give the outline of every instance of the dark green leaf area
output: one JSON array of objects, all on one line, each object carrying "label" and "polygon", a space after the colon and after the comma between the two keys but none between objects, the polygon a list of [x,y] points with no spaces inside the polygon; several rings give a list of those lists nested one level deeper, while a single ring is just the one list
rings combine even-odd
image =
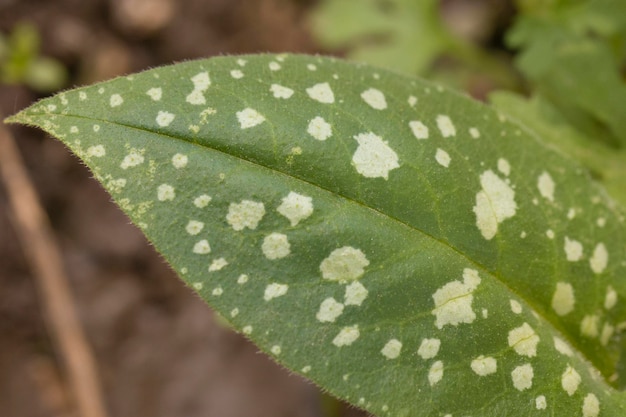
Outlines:
[{"label": "dark green leaf area", "polygon": [[624,405],[623,395],[614,390],[624,318],[624,237],[623,216],[578,167],[538,142],[531,133],[471,100],[432,85],[380,70],[324,58],[265,55],[205,60],[171,66],[69,92],[44,101],[12,119],[38,125],[61,139],[87,163],[101,182],[187,283],[234,325],[285,366],[306,375],[331,392],[381,416],[499,416],[514,409],[518,415],[617,416]]}]

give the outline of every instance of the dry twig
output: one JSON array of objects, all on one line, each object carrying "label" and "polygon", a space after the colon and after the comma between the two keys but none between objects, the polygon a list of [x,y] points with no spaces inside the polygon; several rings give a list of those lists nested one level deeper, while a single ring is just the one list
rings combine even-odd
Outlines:
[{"label": "dry twig", "polygon": [[65,275],[60,251],[56,244],[46,215],[41,206],[34,188],[28,177],[18,150],[8,129],[0,122],[0,175],[5,185],[17,233],[37,281],[51,332],[66,365],[69,382],[75,397],[79,413],[83,417],[107,417],[95,361],[80,324],[68,282]]}]

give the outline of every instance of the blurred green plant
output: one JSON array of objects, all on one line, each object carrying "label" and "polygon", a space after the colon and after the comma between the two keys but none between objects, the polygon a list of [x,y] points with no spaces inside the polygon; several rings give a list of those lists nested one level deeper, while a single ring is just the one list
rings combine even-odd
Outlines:
[{"label": "blurred green plant", "polygon": [[508,62],[495,54],[482,49],[473,43],[454,35],[440,16],[440,0],[323,0],[311,14],[311,24],[313,35],[322,47],[331,51],[344,52],[347,58],[415,75],[420,75],[443,82],[451,86],[468,90],[487,74],[490,81],[501,88],[519,89],[519,82]]},{"label": "blurred green plant", "polygon": [[0,34],[0,82],[7,84],[24,84],[36,91],[43,93],[59,90],[67,83],[67,72],[64,66],[58,61],[48,57],[40,56],[40,36],[37,30],[31,23],[18,23],[8,35]]},{"label": "blurred green plant", "polygon": [[623,73],[626,62],[626,2],[621,0],[571,1],[553,1],[517,0],[519,16],[505,38],[510,47],[519,49],[515,63],[530,85],[531,97],[527,99],[518,94],[499,92],[492,95],[491,101],[503,111],[521,120],[528,126],[542,134],[544,138],[586,166],[598,181],[602,181],[613,197],[626,206],[626,86]]}]

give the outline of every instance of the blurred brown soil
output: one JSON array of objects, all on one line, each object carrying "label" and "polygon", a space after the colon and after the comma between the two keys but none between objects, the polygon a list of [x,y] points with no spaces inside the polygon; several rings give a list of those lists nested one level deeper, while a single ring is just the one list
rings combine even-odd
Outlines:
[{"label": "blurred brown soil", "polygon": [[[184,286],[128,219],[117,209],[86,169],[58,142],[31,128],[11,127],[60,243],[82,321],[96,356],[110,413],[112,417],[163,416],[245,417],[250,416],[321,417],[320,394],[313,385],[279,367],[238,334],[222,326],[205,304]],[[303,19],[314,0],[0,0],[0,31],[7,34],[18,21],[34,23],[41,34],[43,53],[61,60],[70,71],[72,87],[171,62],[213,55],[269,51],[316,52]],[[6,194],[0,187],[0,417],[76,416],[55,347],[51,341],[33,277],[20,248],[7,208]],[[23,87],[0,85],[0,114],[8,115],[28,105],[39,97]],[[346,409],[343,415],[364,415],[357,410]]]}]

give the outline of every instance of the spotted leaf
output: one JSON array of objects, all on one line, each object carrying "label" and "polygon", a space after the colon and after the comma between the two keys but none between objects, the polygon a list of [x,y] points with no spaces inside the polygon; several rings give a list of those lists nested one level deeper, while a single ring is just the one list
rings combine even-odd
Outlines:
[{"label": "spotted leaf", "polygon": [[212,58],[165,67],[66,92],[40,102],[8,120],[41,127],[64,142],[81,159],[189,286],[269,355],[337,395],[380,416],[468,416],[537,415],[598,417],[624,415],[623,331],[626,326],[626,238],[623,214],[579,166],[547,147],[532,132],[479,103],[435,85],[370,67],[327,58],[281,55]]}]

